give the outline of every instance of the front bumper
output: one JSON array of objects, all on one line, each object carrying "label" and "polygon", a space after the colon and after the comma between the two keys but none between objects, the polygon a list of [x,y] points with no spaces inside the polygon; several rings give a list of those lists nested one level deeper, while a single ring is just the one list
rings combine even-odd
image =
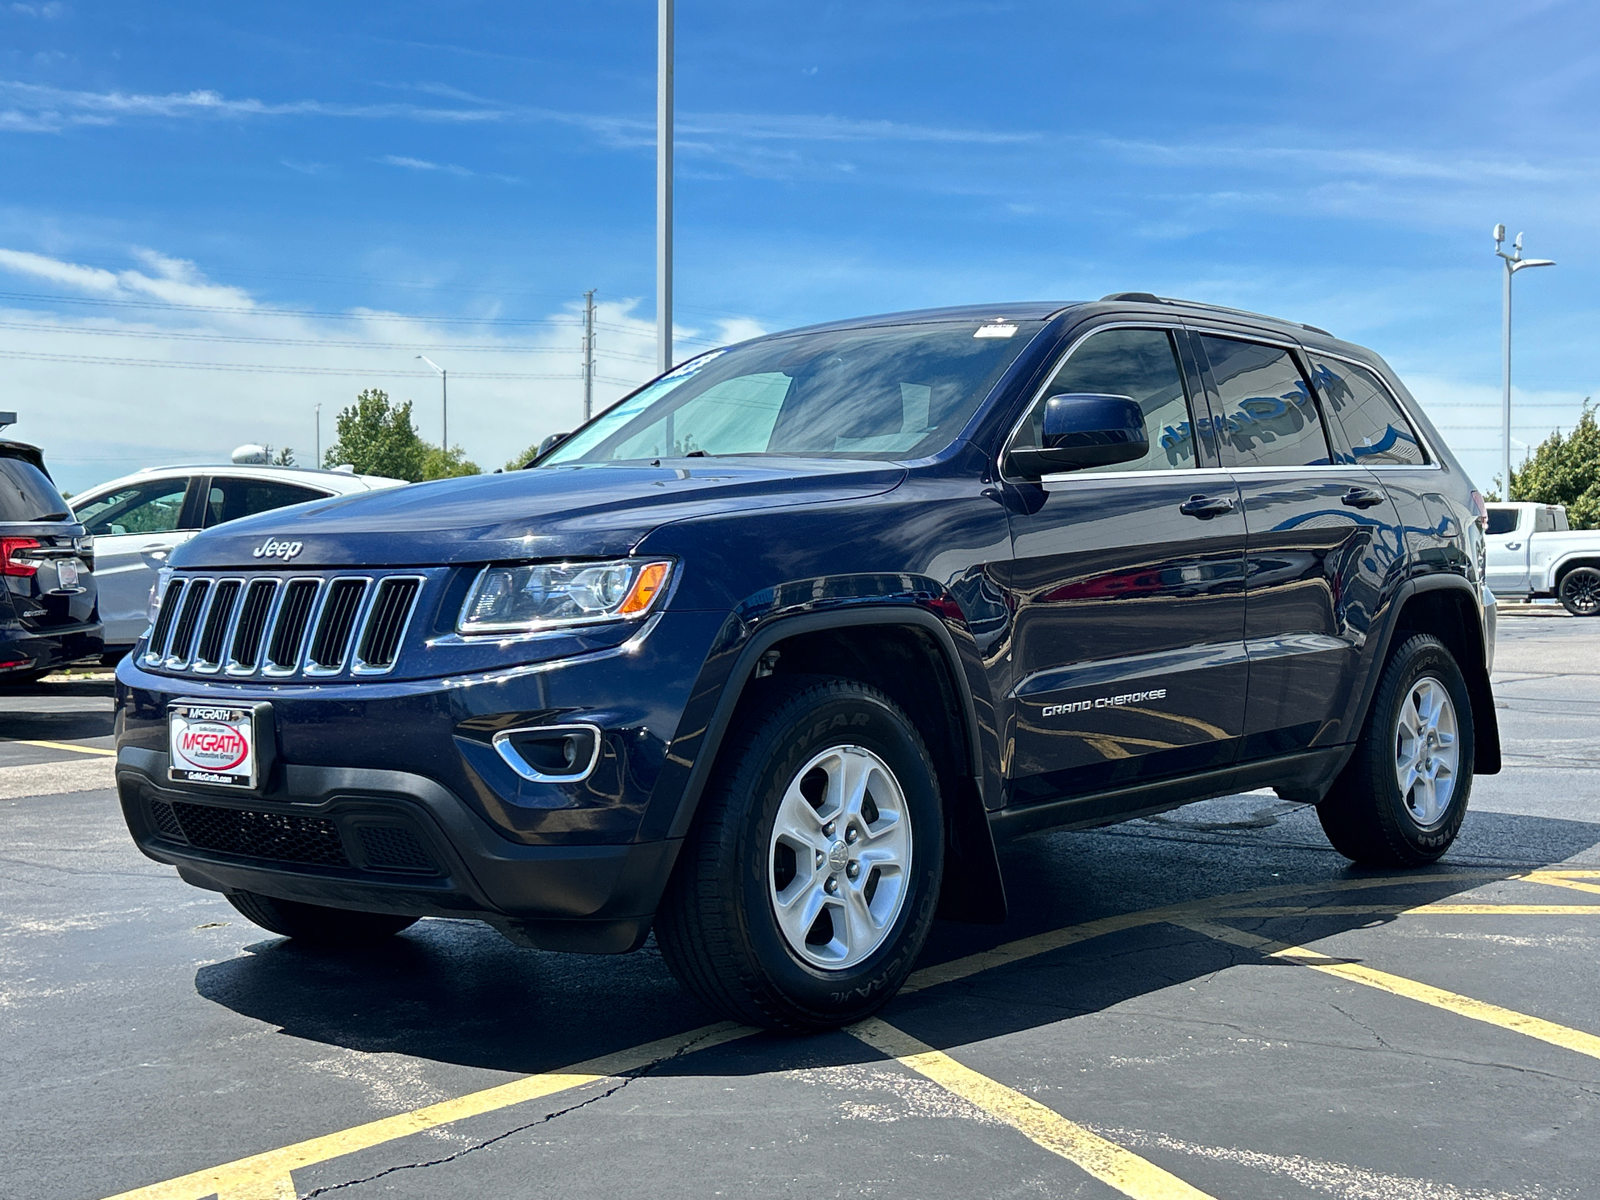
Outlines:
[{"label": "front bumper", "polygon": [[[129,828],[142,851],[198,886],[360,910],[484,919],[521,942],[557,949],[621,953],[642,942],[677,853],[679,841],[663,836],[682,797],[683,772],[664,770],[699,671],[725,614],[670,614],[636,647],[473,675],[427,679],[278,684],[154,673],[128,657],[117,666],[118,789]],[[177,698],[271,707],[259,752],[266,765],[259,792],[169,780],[167,704]],[[498,730],[579,722],[596,725],[604,735],[596,767],[581,783],[547,783],[521,778],[492,746]]]}]

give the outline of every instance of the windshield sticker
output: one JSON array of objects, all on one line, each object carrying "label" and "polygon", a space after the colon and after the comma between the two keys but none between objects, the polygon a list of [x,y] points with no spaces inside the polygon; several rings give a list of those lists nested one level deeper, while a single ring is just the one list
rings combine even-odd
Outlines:
[{"label": "windshield sticker", "polygon": [[995,320],[980,326],[973,334],[973,338],[1009,338],[1015,335],[1019,326],[999,320]]}]

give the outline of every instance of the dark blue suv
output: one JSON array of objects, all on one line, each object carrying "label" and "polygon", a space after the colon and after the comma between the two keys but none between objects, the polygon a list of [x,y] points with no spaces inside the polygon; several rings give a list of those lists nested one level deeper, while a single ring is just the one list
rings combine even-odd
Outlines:
[{"label": "dark blue suv", "polygon": [[391,935],[425,914],[479,918],[532,947],[602,953],[632,951],[652,932],[680,981],[729,1017],[786,1029],[858,1020],[895,992],[936,918],[997,922],[1006,911],[994,837],[1105,824],[1263,785],[1317,806],[1334,846],[1362,863],[1427,864],[1446,852],[1461,825],[1473,774],[1500,768],[1490,684],[1494,602],[1483,586],[1483,501],[1401,383],[1378,356],[1307,326],[1134,292],[1091,303],[1002,305],[871,317],[761,338],[696,358],[632,394],[516,472],[328,500],[217,527],[176,550],[154,626],[118,670],[118,783],[128,825],[143,851],[281,935],[344,943]]}]

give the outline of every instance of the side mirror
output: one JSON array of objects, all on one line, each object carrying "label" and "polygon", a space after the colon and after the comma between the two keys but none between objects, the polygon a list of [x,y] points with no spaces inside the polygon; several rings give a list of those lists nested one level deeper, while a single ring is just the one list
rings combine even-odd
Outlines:
[{"label": "side mirror", "polygon": [[1008,470],[1022,478],[1037,479],[1045,474],[1134,461],[1147,455],[1149,447],[1142,409],[1128,396],[1087,393],[1069,393],[1050,397],[1046,403],[1040,447],[1015,448],[1008,454]]},{"label": "side mirror", "polygon": [[564,432],[550,435],[539,444],[535,459],[541,458],[552,449],[571,435]]}]

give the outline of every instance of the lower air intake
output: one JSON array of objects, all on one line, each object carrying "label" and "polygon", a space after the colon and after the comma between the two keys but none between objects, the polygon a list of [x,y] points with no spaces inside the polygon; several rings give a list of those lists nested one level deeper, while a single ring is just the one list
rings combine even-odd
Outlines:
[{"label": "lower air intake", "polygon": [[320,866],[350,867],[336,825],[329,819],[225,808],[176,802],[170,805],[188,842],[203,849],[255,858]]}]

